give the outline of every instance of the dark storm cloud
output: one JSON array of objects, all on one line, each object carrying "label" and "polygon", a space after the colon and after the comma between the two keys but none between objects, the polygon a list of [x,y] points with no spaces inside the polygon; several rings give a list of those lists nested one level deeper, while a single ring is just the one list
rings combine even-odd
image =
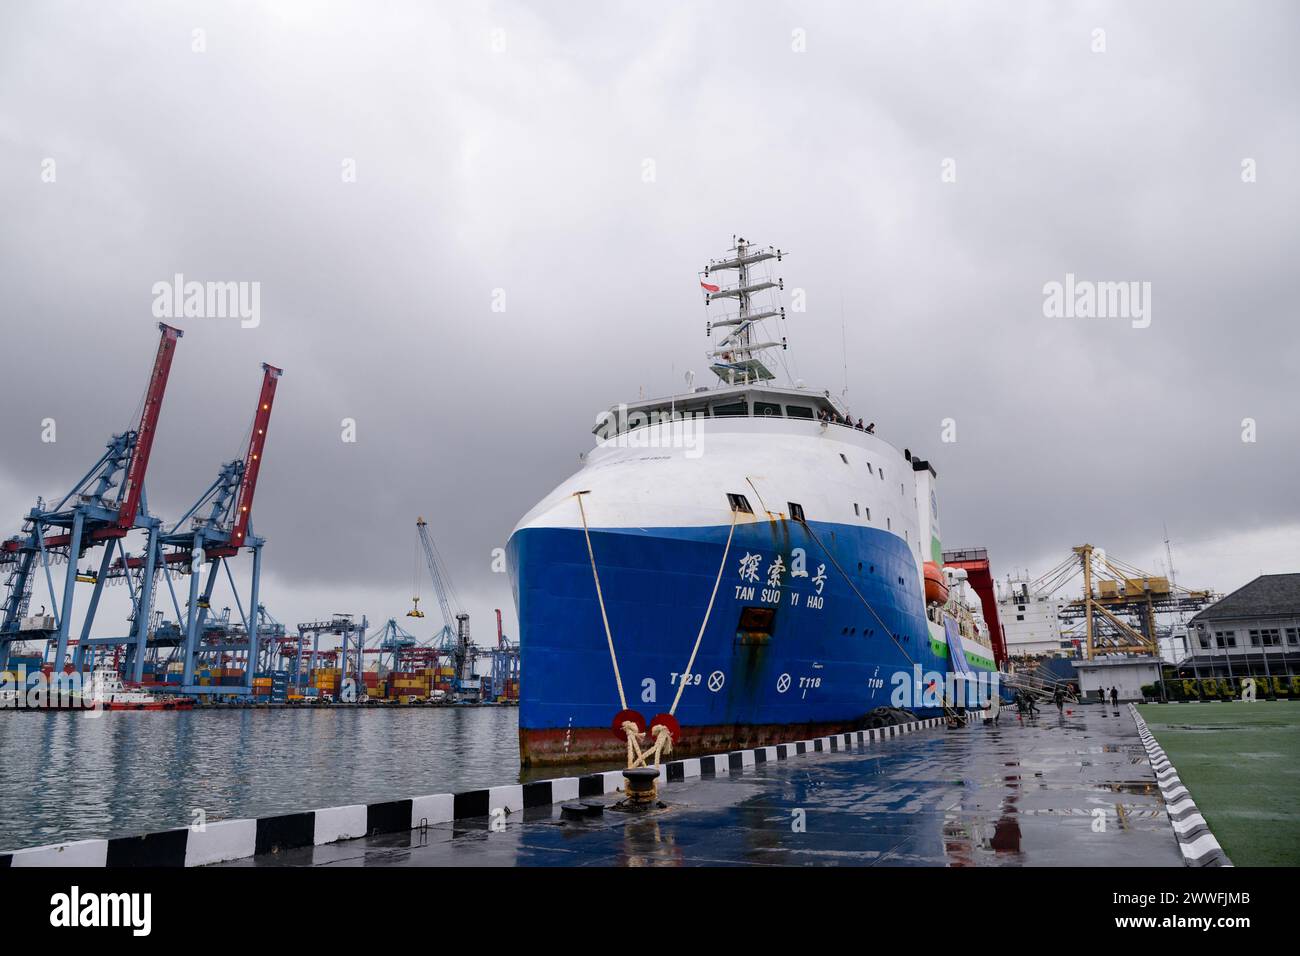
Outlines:
[{"label": "dark storm cloud", "polygon": [[[7,391],[0,419],[0,500],[12,526],[36,494],[61,492],[96,456],[108,433],[131,423],[155,344],[151,286],[172,277],[261,282],[261,325],[245,330],[233,319],[185,319],[149,486],[153,510],[175,516],[241,448],[264,360],[284,367],[254,524],[268,539],[269,605],[290,621],[343,608],[400,614],[412,583],[415,516],[426,515],[478,622],[510,597],[489,562],[519,515],[575,467],[601,406],[676,389],[686,368],[703,373],[703,316],[693,274],[737,232],[794,250],[781,271],[809,300],[789,329],[796,373],[816,387],[841,388],[841,301],[847,331],[849,401],[889,439],[932,458],[940,473],[947,543],[988,546],[1002,565],[1038,568],[1086,538],[1132,558],[1153,555],[1163,524],[1188,543],[1300,522],[1295,485],[1300,387],[1292,273],[1297,256],[1297,14],[1287,3],[945,6],[828,4],[598,5],[281,4],[265,9],[217,4],[10,5],[0,37],[0,261]],[[1071,273],[1095,281],[1150,281],[1152,326],[1134,330],[1126,320],[1044,318],[1042,287]],[[58,421],[58,443],[39,441],[44,417]],[[1244,417],[1258,420],[1258,443],[1239,440]],[[956,419],[957,443],[939,442],[942,419]],[[1242,159],[1257,161],[1258,182],[1241,182]],[[357,442],[341,442],[342,419],[356,419]],[[956,183],[939,181],[944,159],[955,160]],[[56,160],[57,182],[41,182],[44,159]],[[1091,51],[1095,28],[1105,29],[1106,52]]]}]

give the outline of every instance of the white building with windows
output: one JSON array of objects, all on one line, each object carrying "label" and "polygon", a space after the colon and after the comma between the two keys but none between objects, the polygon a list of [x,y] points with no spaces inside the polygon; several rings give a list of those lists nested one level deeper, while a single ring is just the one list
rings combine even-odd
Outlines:
[{"label": "white building with windows", "polygon": [[1180,672],[1202,676],[1288,675],[1300,673],[1300,573],[1262,575],[1195,615],[1189,623],[1191,656],[1180,665]]}]

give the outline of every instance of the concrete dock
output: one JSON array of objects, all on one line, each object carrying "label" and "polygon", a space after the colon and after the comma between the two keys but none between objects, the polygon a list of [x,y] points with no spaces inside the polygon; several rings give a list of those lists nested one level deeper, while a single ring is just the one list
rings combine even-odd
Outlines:
[{"label": "concrete dock", "polygon": [[614,810],[620,793],[589,799],[604,806],[603,812],[577,820],[564,820],[561,804],[527,809],[500,819],[461,819],[414,830],[248,857],[223,866],[667,866],[728,865],[999,866],[1183,866],[1183,858],[1130,710],[1076,705],[1060,717],[1053,707],[1025,721],[1004,709],[999,726],[976,724],[952,731],[941,727],[836,752],[810,753],[660,785],[662,808],[636,814]]}]

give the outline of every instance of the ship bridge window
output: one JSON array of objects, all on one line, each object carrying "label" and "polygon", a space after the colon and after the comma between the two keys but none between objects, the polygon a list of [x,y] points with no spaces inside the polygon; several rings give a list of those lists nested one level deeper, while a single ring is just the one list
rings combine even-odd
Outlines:
[{"label": "ship bridge window", "polygon": [[760,401],[754,402],[754,414],[758,417],[782,417],[782,408],[780,404]]},{"label": "ship bridge window", "polygon": [[714,417],[745,417],[749,415],[749,407],[747,401],[741,401],[734,403],[717,405],[713,406],[713,413]]},{"label": "ship bridge window", "polygon": [[792,418],[811,419],[815,417],[813,409],[810,407],[791,405],[786,405],[786,412],[787,416]]},{"label": "ship bridge window", "polygon": [[752,508],[745,495],[733,493],[728,493],[727,496],[731,510],[736,512],[752,514]]},{"label": "ship bridge window", "polygon": [[788,505],[790,518],[795,521],[802,522],[806,521],[803,507],[801,504],[789,501]]},{"label": "ship bridge window", "polygon": [[772,637],[775,612],[775,608],[769,607],[751,607],[742,608],[737,628],[736,639],[738,644],[758,644],[767,643]]},{"label": "ship bridge window", "polygon": [[860,516],[860,509],[858,503],[854,503],[853,505],[855,516]]}]

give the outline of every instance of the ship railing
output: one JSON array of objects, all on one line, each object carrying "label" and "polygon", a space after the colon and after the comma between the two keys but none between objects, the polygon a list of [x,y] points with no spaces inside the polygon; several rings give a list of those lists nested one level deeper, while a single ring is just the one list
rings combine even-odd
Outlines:
[{"label": "ship railing", "polygon": [[866,432],[866,424],[864,420],[863,427],[858,427],[856,421],[851,422],[847,421],[839,421],[823,419],[819,419],[820,423],[835,426],[843,427],[850,430],[866,434],[875,434],[874,431],[870,432]]},{"label": "ship railing", "polygon": [[1003,674],[1002,684],[1014,691],[1022,691],[1041,699],[1052,700],[1058,690],[1064,691],[1067,700],[1077,703],[1078,699],[1069,681],[1057,679],[1046,679],[1033,674]]}]

